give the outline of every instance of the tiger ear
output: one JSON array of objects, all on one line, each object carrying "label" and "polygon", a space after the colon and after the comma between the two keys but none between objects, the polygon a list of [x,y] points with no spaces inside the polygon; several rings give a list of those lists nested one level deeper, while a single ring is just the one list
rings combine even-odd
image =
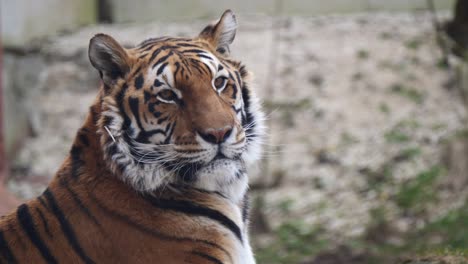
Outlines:
[{"label": "tiger ear", "polygon": [[236,33],[237,26],[237,22],[236,18],[234,14],[231,10],[226,10],[218,21],[205,27],[199,35],[199,37],[206,40],[220,53],[227,56],[230,53],[229,46],[233,41],[235,37]]},{"label": "tiger ear", "polygon": [[90,62],[99,72],[104,83],[111,85],[119,78],[123,78],[128,72],[130,68],[128,55],[125,50],[116,40],[109,36],[104,34],[97,34],[90,40],[88,54]]}]

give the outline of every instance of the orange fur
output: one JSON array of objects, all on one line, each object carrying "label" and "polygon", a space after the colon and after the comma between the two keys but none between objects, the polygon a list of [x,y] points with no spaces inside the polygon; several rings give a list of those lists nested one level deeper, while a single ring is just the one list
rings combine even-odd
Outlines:
[{"label": "orange fur", "polygon": [[[247,72],[240,64],[228,58],[226,45],[232,43],[235,18],[229,10],[215,26],[209,26],[195,39],[163,38],[146,41],[133,49],[124,49],[111,37],[99,34],[90,41],[90,61],[99,72],[103,81],[100,91],[74,141],[69,154],[47,189],[41,196],[22,205],[16,211],[0,219],[0,263],[227,263],[254,263],[248,239],[246,208],[246,184],[243,153],[249,149],[248,143],[258,137],[258,132],[249,132],[261,121],[253,120],[247,106],[252,103],[246,82]],[[218,153],[208,152],[199,157],[204,159],[211,154],[208,161],[186,162],[187,158],[211,148],[216,149]],[[175,154],[167,155],[168,148],[176,148]],[[205,169],[205,174],[199,174],[200,167]],[[215,161],[219,154],[222,162]],[[175,160],[175,165],[166,164]]]}]

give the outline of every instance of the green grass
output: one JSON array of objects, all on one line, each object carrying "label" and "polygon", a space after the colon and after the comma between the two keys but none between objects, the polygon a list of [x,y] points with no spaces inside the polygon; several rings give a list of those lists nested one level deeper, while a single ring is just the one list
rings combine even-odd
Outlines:
[{"label": "green grass", "polygon": [[398,192],[395,197],[396,204],[401,208],[407,210],[419,210],[423,208],[428,202],[434,201],[435,197],[434,187],[433,185],[435,181],[443,172],[443,168],[439,166],[434,166],[427,170],[420,173],[414,178],[403,184]]},{"label": "green grass", "polygon": [[394,158],[398,161],[404,161],[411,160],[420,155],[421,153],[421,149],[416,147],[411,147],[401,150],[400,153]]},{"label": "green grass", "polygon": [[409,40],[404,43],[405,47],[412,50],[418,50],[421,46],[423,44],[421,39],[414,38],[410,40]]},{"label": "green grass", "polygon": [[465,203],[465,205],[459,209],[450,211],[447,215],[427,225],[420,233],[427,236],[434,236],[434,234],[444,238],[444,243],[435,246],[447,248],[453,250],[462,250],[466,255],[468,252],[468,204]]},{"label": "green grass", "polygon": [[345,131],[341,133],[340,144],[344,146],[347,146],[352,145],[358,143],[359,143],[359,139],[355,136],[351,134],[350,133]]},{"label": "green grass", "polygon": [[357,58],[363,60],[365,60],[369,58],[370,56],[369,51],[361,49],[362,50],[358,50],[356,54]]},{"label": "green grass", "polygon": [[409,119],[405,119],[400,121],[396,124],[388,131],[384,134],[384,136],[387,142],[392,143],[405,143],[410,141],[411,137],[408,133],[408,131],[413,131],[421,126],[419,122],[417,120]]},{"label": "green grass", "polygon": [[410,100],[418,104],[422,104],[424,102],[425,98],[425,94],[422,92],[412,87],[410,87],[400,83],[396,83],[392,85],[391,84],[390,91],[393,93],[397,94]]},{"label": "green grass", "polygon": [[[445,215],[434,221],[427,224],[423,229],[415,231],[407,237],[405,249],[408,253],[405,255],[424,256],[419,259],[440,260],[440,262],[426,262],[429,263],[438,263],[457,264],[468,263],[468,201],[466,201],[464,205],[460,208],[452,210]],[[415,262],[407,262],[410,263],[417,263]]]},{"label": "green grass", "polygon": [[384,113],[385,114],[389,114],[391,110],[390,111],[390,107],[385,103],[383,102],[379,104],[379,108],[380,112]]},{"label": "green grass", "polygon": [[266,246],[256,250],[256,257],[258,263],[278,264],[301,263],[305,257],[309,257],[314,256],[326,248],[328,244],[328,241],[322,238],[323,229],[319,227],[310,225],[298,220],[291,220],[278,227],[274,232],[274,241]]},{"label": "green grass", "polygon": [[410,141],[410,136],[405,133],[401,131],[396,129],[389,130],[391,131],[386,132],[384,136],[388,143],[404,143]]}]

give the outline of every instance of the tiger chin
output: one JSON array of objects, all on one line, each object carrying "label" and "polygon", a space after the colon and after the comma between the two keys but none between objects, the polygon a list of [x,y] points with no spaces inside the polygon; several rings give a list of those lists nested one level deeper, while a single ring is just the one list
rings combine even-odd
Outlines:
[{"label": "tiger chin", "polygon": [[114,38],[100,33],[90,40],[89,60],[102,79],[98,94],[83,125],[78,131],[69,154],[52,181],[42,195],[20,206],[14,212],[0,219],[0,263],[227,263],[255,263],[249,240],[248,225],[247,167],[259,159],[264,132],[263,117],[259,101],[249,83],[249,73],[241,63],[231,58],[229,46],[235,39],[237,21],[232,11],[226,10],[219,20],[207,26],[194,38],[159,37],[146,40],[131,48],[123,48]]}]

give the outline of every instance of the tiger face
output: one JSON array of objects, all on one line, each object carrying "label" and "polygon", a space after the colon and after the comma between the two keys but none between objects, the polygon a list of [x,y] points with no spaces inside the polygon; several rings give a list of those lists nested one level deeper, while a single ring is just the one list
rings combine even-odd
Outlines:
[{"label": "tiger face", "polygon": [[260,109],[258,99],[248,85],[249,73],[240,63],[231,59],[229,55],[229,46],[234,40],[237,24],[234,14],[228,9],[217,22],[209,25],[196,38],[174,38],[166,37],[150,39],[145,41],[133,48],[125,49],[109,36],[100,33],[90,40],[89,57],[92,65],[98,70],[103,81],[102,96],[102,112],[98,125],[105,156],[113,171],[137,190],[145,192],[153,191],[171,184],[184,184],[207,190],[221,192],[237,201],[241,199],[247,187],[246,166],[259,158],[261,141],[263,134],[263,115]]}]

